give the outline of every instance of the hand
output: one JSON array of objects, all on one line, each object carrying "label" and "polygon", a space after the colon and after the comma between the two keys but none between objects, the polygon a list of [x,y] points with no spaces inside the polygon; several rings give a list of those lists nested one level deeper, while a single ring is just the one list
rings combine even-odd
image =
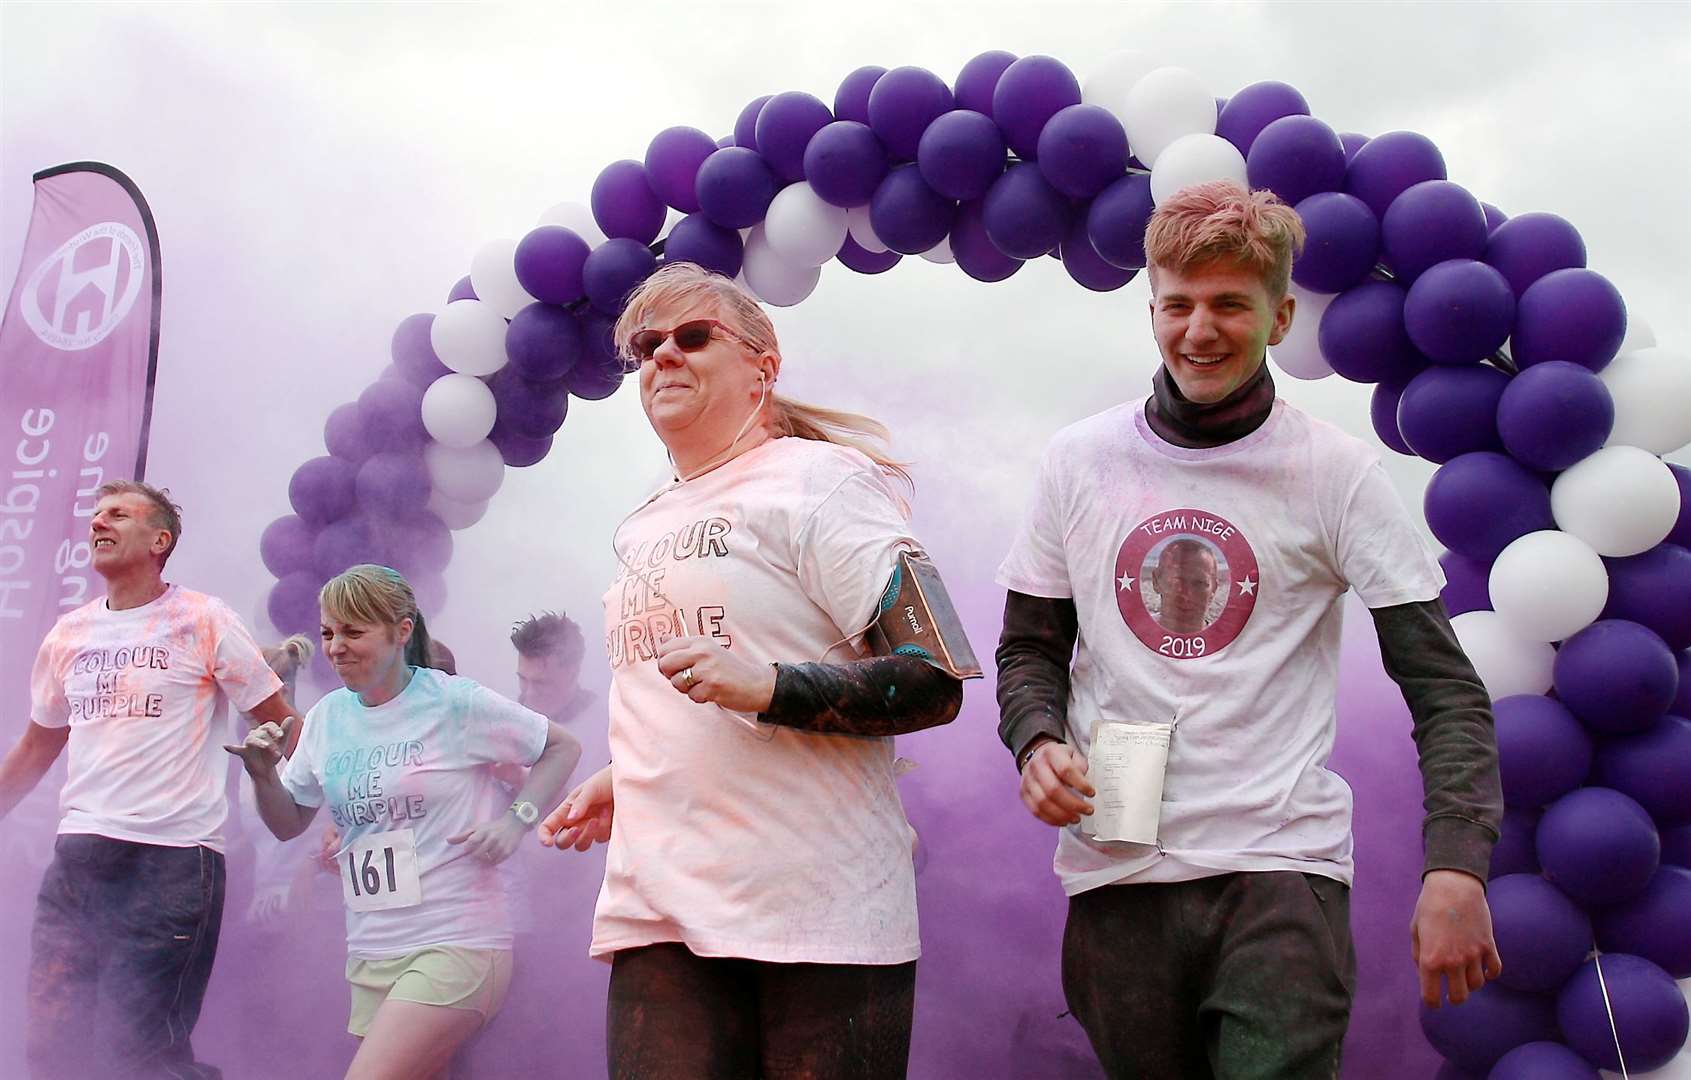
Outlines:
[{"label": "hand", "polygon": [[1501,959],[1497,951],[1483,883],[1471,874],[1455,870],[1433,870],[1426,874],[1412,921],[1412,956],[1418,968],[1423,1001],[1432,1008],[1440,1007],[1440,976],[1446,979],[1449,1002],[1456,1006],[1502,972]]},{"label": "hand", "polygon": [[515,851],[528,829],[513,813],[508,811],[498,818],[447,838],[449,844],[466,846],[466,853],[494,865],[502,862]]},{"label": "hand", "polygon": [[241,758],[247,773],[255,777],[274,773],[275,766],[283,758],[283,750],[298,723],[298,717],[288,716],[281,725],[271,722],[262,723],[250,729],[243,743],[239,746],[225,744],[223,748],[228,752]]},{"label": "hand", "polygon": [[338,856],[340,849],[340,837],[338,831],[331,825],[324,830],[318,849],[310,859],[322,872],[339,875]]},{"label": "hand", "polygon": [[1023,803],[1036,818],[1048,824],[1059,827],[1078,824],[1081,816],[1091,814],[1094,808],[1080,796],[1094,797],[1097,793],[1087,779],[1087,763],[1084,756],[1063,742],[1048,739],[1038,745],[1022,771],[1020,793]]},{"label": "hand", "polygon": [[660,644],[656,651],[659,669],[676,690],[696,702],[711,702],[731,711],[754,714],[764,713],[771,706],[775,685],[775,670],[772,665],[755,663],[732,653],[708,637],[695,636],[671,639]]},{"label": "hand", "polygon": [[562,803],[542,820],[537,829],[541,845],[562,850],[572,847],[578,851],[586,851],[595,843],[607,842],[611,833],[614,805],[611,781],[611,767],[607,765],[570,792]]}]

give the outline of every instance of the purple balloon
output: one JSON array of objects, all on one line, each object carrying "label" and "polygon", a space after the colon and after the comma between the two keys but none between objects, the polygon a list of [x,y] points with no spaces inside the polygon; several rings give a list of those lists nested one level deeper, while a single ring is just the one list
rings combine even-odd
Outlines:
[{"label": "purple balloon", "polygon": [[734,127],[734,143],[739,147],[757,151],[756,124],[762,109],[773,95],[762,95],[744,106],[737,118]]},{"label": "purple balloon", "polygon": [[839,120],[826,125],[811,138],[803,158],[803,173],[819,198],[835,206],[850,208],[867,204],[888,170],[887,154],[880,141],[867,125],[855,121]]},{"label": "purple balloon", "polygon": [[1308,116],[1310,111],[1306,100],[1296,89],[1285,83],[1266,81],[1248,85],[1233,95],[1218,112],[1215,133],[1235,146],[1241,154],[1248,157],[1260,133],[1273,123],[1283,118],[1295,116]]},{"label": "purple balloon", "polygon": [[1488,235],[1495,233],[1496,229],[1509,219],[1507,215],[1498,208],[1492,204],[1482,201],[1481,206],[1487,220]]},{"label": "purple balloon", "polygon": [[1382,250],[1386,261],[1399,280],[1407,284],[1434,265],[1451,259],[1478,260],[1486,249],[1486,229],[1483,211],[1478,202],[1467,190],[1446,180],[1432,180],[1412,185],[1394,200],[1381,220]]},{"label": "purple balloon", "polygon": [[1137,275],[1138,270],[1118,268],[1100,257],[1089,240],[1085,215],[1077,215],[1065,240],[1060,247],[1060,257],[1070,277],[1085,288],[1097,292],[1106,292],[1121,288]]},{"label": "purple balloon", "polygon": [[372,456],[360,466],[356,474],[355,487],[358,505],[367,513],[399,514],[419,507],[427,500],[430,490],[430,478],[421,456],[415,452],[397,451],[383,451]]},{"label": "purple balloon", "polygon": [[1303,252],[1293,263],[1291,278],[1302,287],[1317,292],[1338,293],[1358,284],[1374,269],[1380,253],[1380,229],[1377,217],[1360,198],[1341,192],[1323,192],[1308,197],[1295,205],[1306,230],[1306,242]]},{"label": "purple balloon", "polygon": [[385,543],[391,566],[411,581],[441,574],[450,562],[453,544],[450,531],[434,513],[424,509],[402,514],[385,523],[386,532]]},{"label": "purple balloon", "polygon": [[1505,455],[1488,451],[1460,455],[1437,469],[1424,494],[1424,515],[1430,530],[1447,548],[1488,564],[1510,543],[1526,533],[1555,528],[1549,493],[1542,478]]},{"label": "purple balloon", "polygon": [[1679,1053],[1691,1028],[1691,1010],[1670,974],[1644,958],[1622,953],[1608,953],[1586,964],[1559,992],[1556,1003],[1557,1023],[1567,1043],[1587,1060],[1605,1069],[1619,1070],[1623,1056],[1628,1069],[1637,1075],[1663,1067]]},{"label": "purple balloon", "polygon": [[422,447],[429,439],[421,418],[422,388],[403,379],[380,378],[360,394],[358,401],[368,437],[373,445],[388,449],[409,449]]},{"label": "purple balloon", "polygon": [[361,463],[379,448],[370,435],[361,410],[355,401],[337,407],[330,415],[325,423],[324,436],[325,444],[331,455],[355,465]]},{"label": "purple balloon", "polygon": [[1493,880],[1509,874],[1537,874],[1540,870],[1535,846],[1536,832],[1541,813],[1538,809],[1519,807],[1506,807],[1500,829],[1500,837],[1492,851],[1488,878]]},{"label": "purple balloon", "polygon": [[1516,990],[1497,982],[1489,982],[1459,1006],[1448,1006],[1435,1010],[1422,1003],[1420,1014],[1422,1030],[1428,1041],[1439,1053],[1465,1068],[1484,1073],[1504,1054],[1526,1043],[1553,1040],[1557,1035],[1554,1008],[1549,998]]},{"label": "purple balloon", "polygon": [[1003,72],[1018,59],[1015,54],[1000,50],[980,53],[966,63],[956,79],[955,107],[991,116],[994,92]]},{"label": "purple balloon", "polygon": [[1355,156],[1358,151],[1372,139],[1368,136],[1352,132],[1346,132],[1338,134],[1344,149],[1347,165]]},{"label": "purple balloon", "polygon": [[1081,102],[1081,88],[1074,74],[1059,61],[1049,56],[1033,55],[1019,58],[1002,72],[994,89],[992,101],[992,117],[1004,133],[1007,144],[1021,158],[1032,161],[1037,155],[1040,135],[1047,122],[1062,109]]},{"label": "purple balloon", "polygon": [[625,159],[613,163],[600,172],[591,189],[590,204],[595,221],[608,238],[625,238],[647,245],[653,242],[660,232],[666,216],[665,204],[654,191],[645,167],[641,162]]},{"label": "purple balloon", "polygon": [[920,139],[916,156],[917,166],[928,185],[945,197],[960,200],[975,200],[983,197],[1006,167],[1006,147],[998,128],[988,117],[970,110],[956,109],[935,119]]},{"label": "purple balloon", "polygon": [[1545,810],[1534,840],[1539,861],[1547,878],[1579,904],[1587,907],[1621,902],[1641,892],[1657,870],[1660,848],[1656,827],[1645,810],[1632,798],[1608,788],[1586,787],[1567,794]]},{"label": "purple balloon", "polygon": [[1120,121],[1108,110],[1095,105],[1075,104],[1061,109],[1047,121],[1037,140],[1037,161],[1041,171],[1054,188],[1071,198],[1087,200],[1124,175],[1127,159],[1127,140]]},{"label": "purple balloon", "polygon": [[[653,138],[646,151],[644,166],[653,192],[665,203],[683,213],[692,213],[699,210],[695,184],[698,172],[704,161],[717,150],[716,140],[702,130],[685,126],[676,126],[665,129]],[[539,299],[547,299],[530,290]]]},{"label": "purple balloon", "polygon": [[291,573],[310,569],[314,531],[300,516],[290,514],[276,519],[265,528],[260,539],[260,555],[265,566],[274,577],[282,578]]},{"label": "purple balloon", "polygon": [[1496,944],[1504,968],[1498,981],[1516,990],[1543,993],[1556,990],[1582,964],[1593,944],[1592,923],[1588,916],[1554,886],[1537,875],[1517,874],[1493,879],[1487,889],[1487,903],[1490,908]]},{"label": "purple balloon", "polygon": [[869,124],[895,161],[908,161],[915,157],[921,136],[931,122],[953,108],[954,100],[950,89],[936,75],[920,67],[902,66],[886,72],[875,84],[868,101]]},{"label": "purple balloon", "polygon": [[1558,1042],[1542,1041],[1522,1045],[1504,1055],[1493,1067],[1485,1080],[1600,1080],[1599,1073],[1577,1053]]},{"label": "purple balloon", "polygon": [[867,125],[869,121],[868,102],[874,86],[887,69],[877,65],[865,65],[854,70],[843,79],[836,92],[833,104],[833,114],[838,120],[853,121]]},{"label": "purple balloon", "polygon": [[1691,720],[1668,714],[1648,729],[1638,734],[1608,738],[1597,750],[1592,776],[1593,783],[1612,788],[1635,799],[1661,827],[1691,826]]},{"label": "purple balloon", "polygon": [[526,305],[508,324],[504,343],[510,365],[522,378],[537,382],[553,381],[562,378],[577,361],[581,352],[580,322],[570,311],[545,303]]},{"label": "purple balloon", "polygon": [[1595,918],[1597,943],[1604,952],[1624,953],[1642,957],[1658,965],[1676,980],[1691,977],[1691,905],[1691,871],[1677,865],[1663,865],[1644,891],[1630,900],[1599,912]]},{"label": "purple balloon", "polygon": [[385,565],[389,557],[379,529],[364,514],[354,514],[328,524],[316,537],[313,552],[313,567],[320,581],[330,579],[355,565],[370,563]]},{"label": "purple balloon", "polygon": [[754,151],[741,146],[717,150],[702,164],[697,178],[696,189],[702,212],[715,224],[734,229],[748,228],[762,221],[778,188],[775,176],[767,163]]},{"label": "purple balloon", "polygon": [[608,240],[593,250],[584,264],[583,273],[584,288],[590,303],[601,313],[612,316],[619,314],[626,297],[656,269],[656,258],[644,243],[628,238]]},{"label": "purple balloon", "polygon": [[1691,826],[1677,826],[1658,829],[1663,846],[1662,863],[1691,869]]},{"label": "purple balloon", "polygon": [[1672,709],[1676,715],[1691,716],[1691,651],[1680,652],[1676,659],[1676,663],[1679,673],[1678,691]]},{"label": "purple balloon", "polygon": [[1656,633],[1641,624],[1618,619],[1600,619],[1572,636],[1559,647],[1554,664],[1554,687],[1559,698],[1589,729],[1601,734],[1623,734],[1643,731],[1657,722],[1674,702],[1678,688],[1678,665],[1673,653]]},{"label": "purple balloon", "polygon": [[1088,235],[1093,247],[1105,261],[1125,269],[1144,268],[1147,259],[1144,247],[1145,232],[1154,209],[1149,175],[1128,175],[1114,182],[1094,199],[1086,216]]},{"label": "purple balloon", "polygon": [[1605,444],[1613,426],[1614,406],[1606,385],[1584,366],[1561,361],[1548,361],[1523,370],[1511,380],[1497,407],[1497,427],[1505,448],[1514,458],[1535,469],[1560,472],[1581,460]]},{"label": "purple balloon", "polygon": [[1386,446],[1398,453],[1413,457],[1416,453],[1404,439],[1398,421],[1398,413],[1405,386],[1388,383],[1378,383],[1372,393],[1370,403],[1370,420],[1376,434]]},{"label": "purple balloon", "polygon": [[1432,266],[1415,279],[1406,298],[1404,315],[1406,332],[1417,349],[1436,364],[1473,364],[1495,354],[1507,340],[1514,321],[1516,301],[1501,273],[1481,261],[1454,259]]},{"label": "purple balloon", "polygon": [[321,619],[318,597],[324,579],[311,570],[300,570],[284,576],[271,588],[266,601],[266,611],[271,623],[283,634],[303,633],[316,635]]},{"label": "purple balloon", "polygon": [[1446,179],[1447,173],[1443,157],[1431,141],[1416,132],[1394,131],[1372,138],[1357,150],[1349,161],[1344,190],[1362,199],[1378,218],[1383,218],[1392,202],[1410,187],[1425,181]]},{"label": "purple balloon", "polygon": [[992,242],[986,231],[981,199],[961,204],[950,238],[952,251],[958,266],[964,273],[978,281],[993,282],[1004,280],[1020,270],[1024,262],[1003,253]]},{"label": "purple balloon", "polygon": [[756,124],[756,139],[758,151],[781,179],[789,181],[801,180],[805,175],[804,158],[811,137],[835,119],[825,103],[812,95],[799,91],[789,91],[773,95],[760,112]]},{"label": "purple balloon", "polygon": [[1503,793],[1508,806],[1540,807],[1548,805],[1582,785],[1590,772],[1594,750],[1590,736],[1571,712],[1557,700],[1543,695],[1518,695],[1501,698],[1493,705]]},{"label": "purple balloon", "polygon": [[1609,597],[1601,617],[1626,620],[1643,625],[1656,633],[1676,653],[1691,647],[1691,551],[1676,544],[1664,543],[1635,556],[1605,559],[1610,582]]},{"label": "purple balloon", "polygon": [[906,164],[894,168],[878,187],[870,203],[870,221],[876,236],[891,250],[905,254],[919,254],[932,248],[947,236],[956,215],[956,203],[933,190],[926,182],[915,165]]},{"label": "purple balloon", "polygon": [[1484,259],[1501,272],[1517,296],[1545,275],[1561,269],[1586,267],[1586,250],[1582,238],[1573,225],[1557,215],[1534,211],[1499,222],[1490,233]]},{"label": "purple balloon", "polygon": [[1681,510],[1672,531],[1668,534],[1666,541],[1685,547],[1691,547],[1691,469],[1674,463],[1668,463],[1670,470],[1674,475],[1680,491]]},{"label": "purple balloon", "polygon": [[296,514],[313,528],[319,528],[348,514],[355,505],[355,467],[336,457],[322,456],[307,460],[294,471],[289,484],[289,501]]},{"label": "purple balloon", "polygon": [[510,433],[532,439],[541,439],[554,434],[563,424],[567,414],[569,395],[566,374],[564,382],[535,383],[524,379],[508,365],[489,380],[489,386],[494,395],[497,409],[496,423]]},{"label": "purple balloon", "polygon": [[1315,194],[1336,191],[1343,185],[1346,169],[1344,149],[1338,136],[1322,121],[1306,115],[1287,115],[1271,122],[1255,136],[1247,158],[1247,179],[1251,189],[1271,189],[1285,204],[1295,206]]},{"label": "purple balloon", "polygon": [[587,242],[571,229],[555,225],[543,225],[529,232],[517,246],[514,257],[514,267],[519,283],[535,299],[549,304],[562,305],[575,302],[584,296],[582,269],[591,249]]},{"label": "purple balloon", "polygon": [[430,336],[434,316],[428,312],[407,316],[396,328],[390,347],[390,353],[394,368],[405,379],[425,388],[450,371],[438,358],[433,349]]},{"label": "purple balloon", "polygon": [[1319,350],[1336,373],[1352,381],[1372,383],[1385,381],[1405,384],[1426,365],[1409,340],[1403,322],[1406,293],[1402,287],[1391,282],[1365,281],[1336,296],[1322,317],[1318,332]]},{"label": "purple balloon", "polygon": [[1562,269],[1547,274],[1526,289],[1519,299],[1516,322],[1511,344],[1514,362],[1522,368],[1556,359],[1581,364],[1595,371],[1603,370],[1615,356],[1625,336],[1627,322],[1624,301],[1613,285],[1603,276],[1586,269]]},{"label": "purple balloon", "polygon": [[586,400],[601,400],[615,392],[623,382],[625,372],[614,342],[614,318],[597,312],[590,312],[582,319],[584,355],[563,379],[564,384],[571,395]]},{"label": "purple balloon", "polygon": [[1397,426],[1414,453],[1439,465],[1468,452],[1502,450],[1495,419],[1498,403],[1510,383],[1508,376],[1490,366],[1478,365],[1463,367],[1430,367],[1414,377],[1403,391],[1397,414]]},{"label": "purple balloon", "polygon": [[465,275],[456,282],[450,291],[448,297],[448,303],[466,299],[480,299],[475,292],[469,275]]},{"label": "purple balloon", "polygon": [[505,465],[514,468],[529,467],[544,459],[549,452],[553,443],[553,437],[549,435],[539,438],[532,438],[520,434],[496,422],[487,438],[499,451]]},{"label": "purple balloon", "polygon": [[1441,554],[1438,560],[1448,582],[1440,594],[1450,617],[1473,610],[1489,610],[1491,606],[1489,595],[1489,564],[1455,552],[1446,551]]},{"label": "purple balloon", "polygon": [[1054,250],[1068,234],[1073,214],[1069,201],[1046,181],[1037,164],[1024,162],[1012,166],[993,184],[983,201],[983,219],[988,234],[999,250],[1014,258],[1025,259],[1038,257]]},{"label": "purple balloon", "polygon": [[900,253],[890,250],[878,253],[870,252],[857,243],[855,239],[848,235],[836,257],[840,262],[857,273],[874,275],[885,272],[900,262],[903,257]]},{"label": "purple balloon", "polygon": [[717,225],[701,214],[693,214],[676,223],[665,242],[665,262],[690,262],[730,278],[738,274],[743,262],[743,243],[738,231]]}]

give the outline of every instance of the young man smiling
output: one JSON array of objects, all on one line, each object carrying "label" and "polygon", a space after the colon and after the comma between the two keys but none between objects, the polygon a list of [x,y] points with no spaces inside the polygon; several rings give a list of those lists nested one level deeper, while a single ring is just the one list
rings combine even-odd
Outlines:
[{"label": "young man smiling", "polygon": [[[1159,206],[1147,232],[1153,333],[1162,359],[1151,394],[1072,425],[1050,443],[1030,513],[997,577],[1009,591],[999,655],[1000,734],[1019,764],[1023,802],[1038,819],[1061,829],[1054,866],[1071,900],[1062,956],[1065,995],[1111,1077],[1335,1078],[1355,981],[1347,898],[1353,871],[1349,787],[1324,767],[1333,745],[1342,594],[1354,588],[1373,614],[1386,667],[1409,703],[1425,790],[1425,872],[1410,934],[1425,1001],[1458,1003],[1499,971],[1483,884],[1502,809],[1489,698],[1456,641],[1438,596],[1443,578],[1370,449],[1276,399],[1264,355],[1292,326],[1289,267],[1304,238],[1298,216],[1271,195],[1223,182],[1190,187]],[[1136,577],[1191,548],[1215,549],[1221,610],[1208,620],[1155,618]],[[1100,747],[1110,769],[1088,767]]]},{"label": "young man smiling", "polygon": [[225,700],[260,724],[285,725],[294,712],[250,633],[222,601],[164,582],[163,569],[181,534],[180,510],[157,488],[127,480],[104,484],[90,526],[91,565],[106,581],[107,595],[61,617],[41,645],[32,674],[32,714],[24,735],[0,764],[0,819],[34,788],[68,743],[70,754],[54,856],[41,885],[32,935],[26,1051],[33,1077],[215,1077],[219,1070],[195,1062],[190,1040],[213,964],[224,898],[223,825],[226,815],[226,760],[219,738]]}]

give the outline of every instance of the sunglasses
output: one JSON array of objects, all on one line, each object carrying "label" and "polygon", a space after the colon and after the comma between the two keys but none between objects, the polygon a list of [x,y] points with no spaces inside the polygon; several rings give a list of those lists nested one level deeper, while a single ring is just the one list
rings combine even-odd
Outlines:
[{"label": "sunglasses", "polygon": [[685,322],[669,330],[643,329],[636,332],[629,340],[630,359],[637,363],[650,360],[666,340],[673,339],[680,350],[687,353],[696,352],[706,347],[718,329],[727,337],[752,348],[751,343],[718,319],[698,319]]}]

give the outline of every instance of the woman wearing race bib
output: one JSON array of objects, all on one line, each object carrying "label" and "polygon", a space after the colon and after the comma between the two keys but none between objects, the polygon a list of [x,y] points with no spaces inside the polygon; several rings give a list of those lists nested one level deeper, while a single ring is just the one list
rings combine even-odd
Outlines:
[{"label": "woman wearing race bib", "polygon": [[609,697],[611,764],[572,793],[541,827],[542,844],[582,849],[608,839],[606,878],[596,907],[592,955],[612,962],[607,1019],[610,1075],[615,1078],[736,1077],[886,1078],[905,1075],[918,940],[910,828],[895,790],[893,736],[950,721],[961,704],[960,678],[975,673],[964,641],[904,640],[894,621],[955,626],[948,601],[933,610],[903,600],[915,577],[935,603],[945,600],[890,479],[904,474],[876,448],[886,430],[867,418],[793,403],[771,393],[782,362],[773,327],[757,302],[725,278],[686,263],[665,265],[632,294],[614,332],[621,353],[636,363],[643,409],[672,458],[676,478],[624,519],[612,538],[620,567],[604,601],[612,685]]},{"label": "woman wearing race bib", "polygon": [[[304,831],[325,803],[341,838],[335,858],[347,910],[348,978],[353,998],[347,1030],[362,1039],[346,1077],[405,1079],[444,1076],[454,1051],[494,1015],[511,976],[511,925],[497,864],[510,855],[538,817],[535,803],[555,797],[579,755],[578,743],[555,724],[468,679],[415,665],[427,652],[427,638],[410,585],[386,566],[355,566],[326,584],[321,593],[323,647],[346,686],[327,695],[307,714],[299,747],[278,776],[282,732],[272,724],[255,729],[238,751],[252,780],[260,812],[269,829],[284,841]],[[513,805],[502,799],[491,765],[532,766]]]}]

